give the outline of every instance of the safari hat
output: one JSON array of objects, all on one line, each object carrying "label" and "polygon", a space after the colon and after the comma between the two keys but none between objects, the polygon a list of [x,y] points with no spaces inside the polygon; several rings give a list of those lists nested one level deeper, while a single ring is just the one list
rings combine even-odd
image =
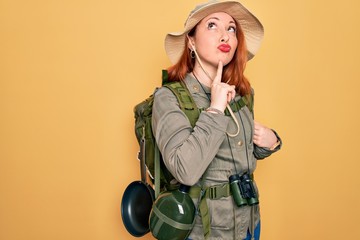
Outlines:
[{"label": "safari hat", "polygon": [[224,12],[230,15],[240,26],[244,33],[248,54],[248,60],[252,59],[259,49],[264,33],[264,28],[258,19],[240,3],[236,1],[222,1],[212,0],[197,6],[190,13],[185,23],[183,32],[175,32],[167,34],[165,40],[165,50],[170,60],[174,65],[178,62],[185,49],[185,37],[202,19],[211,14],[217,12]]}]

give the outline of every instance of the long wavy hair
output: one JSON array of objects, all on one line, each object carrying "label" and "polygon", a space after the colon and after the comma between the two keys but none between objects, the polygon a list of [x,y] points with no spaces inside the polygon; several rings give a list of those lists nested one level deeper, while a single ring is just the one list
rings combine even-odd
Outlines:
[{"label": "long wavy hair", "polygon": [[[246,66],[247,60],[247,51],[244,33],[238,23],[235,22],[237,28],[236,34],[238,42],[238,45],[233,58],[223,69],[222,82],[228,82],[228,84],[235,86],[236,92],[242,96],[246,95],[251,93],[251,86],[249,81],[244,75],[244,71]],[[175,65],[171,66],[167,69],[168,73],[168,81],[181,81],[185,79],[186,74],[192,71],[195,63],[195,59],[191,57],[190,51],[187,46],[188,46],[188,39],[189,38],[185,37],[185,49],[179,61]],[[193,37],[196,31],[197,25],[187,34]]]}]

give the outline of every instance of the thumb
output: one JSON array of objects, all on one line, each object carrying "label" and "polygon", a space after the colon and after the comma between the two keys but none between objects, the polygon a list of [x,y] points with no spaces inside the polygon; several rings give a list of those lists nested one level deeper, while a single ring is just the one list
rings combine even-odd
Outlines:
[{"label": "thumb", "polygon": [[213,81],[213,83],[220,83],[222,78],[223,64],[220,60],[219,62],[217,72],[217,73]]}]

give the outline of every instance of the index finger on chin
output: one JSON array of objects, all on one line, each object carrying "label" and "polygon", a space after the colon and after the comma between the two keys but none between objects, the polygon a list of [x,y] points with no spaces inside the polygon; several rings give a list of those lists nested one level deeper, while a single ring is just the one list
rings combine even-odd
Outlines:
[{"label": "index finger on chin", "polygon": [[222,76],[223,64],[220,60],[219,62],[216,76],[213,82],[214,83],[220,83],[221,81]]}]

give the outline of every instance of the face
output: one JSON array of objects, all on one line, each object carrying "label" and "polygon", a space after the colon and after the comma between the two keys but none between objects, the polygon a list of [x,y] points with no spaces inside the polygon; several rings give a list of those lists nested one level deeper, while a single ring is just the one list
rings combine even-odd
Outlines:
[{"label": "face", "polygon": [[[203,63],[209,67],[217,68],[219,61],[223,62],[224,66],[228,64],[232,59],[236,50],[238,43],[236,35],[236,25],[234,20],[231,16],[226,13],[222,12],[218,12],[207,16],[197,25],[194,36],[190,36],[190,40],[195,46],[195,48],[199,56]],[[191,49],[191,46],[188,47]]]}]

